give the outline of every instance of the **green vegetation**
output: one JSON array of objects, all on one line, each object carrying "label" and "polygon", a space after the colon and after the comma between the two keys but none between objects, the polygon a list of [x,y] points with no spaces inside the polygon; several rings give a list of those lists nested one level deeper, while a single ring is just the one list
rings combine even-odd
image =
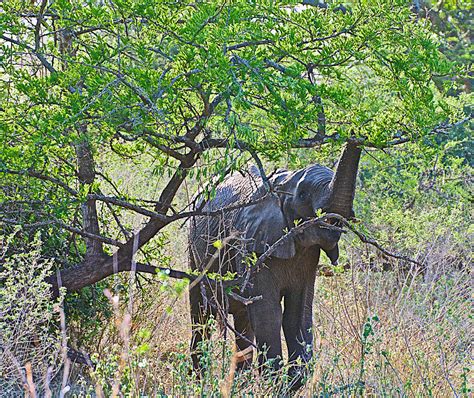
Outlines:
[{"label": "green vegetation", "polygon": [[[315,358],[309,365],[312,374],[300,393],[317,396],[377,395],[382,396],[468,396],[472,391],[468,365],[473,313],[468,303],[470,289],[473,146],[471,136],[471,104],[472,12],[469,1],[382,1],[225,2],[215,1],[188,3],[153,0],[74,1],[66,0],[7,0],[0,7],[0,390],[43,394],[65,388],[77,396],[142,395],[273,395],[285,393],[287,379],[283,368],[278,383],[259,374],[256,367],[234,378],[232,332],[220,330],[219,320],[208,326],[216,331],[204,351],[207,370],[200,381],[192,374],[189,354],[190,322],[186,303],[187,280],[174,279],[156,267],[186,271],[186,214],[197,191],[211,195],[224,176],[253,162],[269,173],[278,167],[297,168],[318,162],[333,168],[340,147],[350,136],[361,140],[363,148],[355,207],[358,222],[353,226],[387,250],[413,259],[422,266],[389,257],[349,232],[344,236],[339,268],[323,264],[335,276],[318,279],[315,297]],[[95,366],[70,363],[65,354],[65,339],[71,348],[89,353]],[[140,273],[129,273],[133,263]]]}]

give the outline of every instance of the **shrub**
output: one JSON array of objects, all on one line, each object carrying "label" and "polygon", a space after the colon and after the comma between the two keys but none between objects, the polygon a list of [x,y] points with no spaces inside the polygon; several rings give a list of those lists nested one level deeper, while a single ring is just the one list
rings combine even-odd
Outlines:
[{"label": "shrub", "polygon": [[60,354],[61,344],[60,333],[57,323],[57,301],[52,300],[50,286],[44,280],[53,267],[53,260],[41,258],[41,242],[39,234],[19,252],[18,247],[15,248],[15,254],[9,254],[8,247],[14,238],[14,234],[7,237],[0,237],[0,292],[0,391],[9,396],[14,396],[24,389],[27,378],[31,378],[36,387],[36,391],[41,391],[48,387],[49,381],[58,371],[61,365]]}]

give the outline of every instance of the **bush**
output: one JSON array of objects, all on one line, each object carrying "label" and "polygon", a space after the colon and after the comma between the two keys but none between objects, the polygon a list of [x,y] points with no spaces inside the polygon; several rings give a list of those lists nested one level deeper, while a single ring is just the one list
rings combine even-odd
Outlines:
[{"label": "bush", "polygon": [[45,389],[51,380],[59,370],[61,365],[60,355],[61,345],[60,331],[57,325],[58,316],[56,307],[59,302],[52,299],[50,285],[45,282],[45,277],[50,274],[53,267],[53,260],[41,258],[41,241],[38,233],[32,242],[24,247],[20,253],[17,246],[14,254],[9,254],[8,247],[14,238],[14,234],[7,237],[0,237],[0,246],[3,250],[0,254],[0,391],[8,396],[23,395],[19,392],[24,389],[27,378],[32,376],[37,392]]}]

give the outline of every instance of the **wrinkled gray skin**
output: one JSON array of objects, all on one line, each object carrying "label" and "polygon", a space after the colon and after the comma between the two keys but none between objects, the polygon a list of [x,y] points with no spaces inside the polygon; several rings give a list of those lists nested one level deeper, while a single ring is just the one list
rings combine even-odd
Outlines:
[{"label": "wrinkled gray skin", "polygon": [[[295,363],[299,357],[305,364],[312,356],[312,319],[314,286],[321,249],[326,253],[333,263],[337,263],[339,232],[314,226],[279,247],[265,262],[265,266],[253,274],[250,285],[242,295],[249,297],[262,296],[262,299],[247,306],[229,298],[219,291],[203,295],[199,284],[190,290],[190,298],[193,333],[191,345],[193,363],[196,370],[200,368],[199,344],[207,335],[204,326],[210,315],[217,316],[215,305],[209,304],[213,300],[221,305],[227,304],[227,310],[233,315],[235,328],[240,336],[235,337],[238,350],[248,353],[254,339],[260,352],[266,352],[266,357],[259,355],[259,361],[262,365],[266,359],[274,359],[272,367],[277,370],[281,365],[282,352],[280,331],[282,326],[288,350],[289,361]],[[190,226],[190,265],[193,270],[203,270],[209,263],[210,257],[216,250],[212,243],[233,236],[220,252],[219,261],[213,262],[209,271],[224,274],[229,271],[243,275],[246,268],[244,257],[253,251],[258,256],[285,234],[284,230],[294,226],[295,221],[315,216],[318,209],[325,211],[333,210],[330,201],[334,202],[334,173],[329,169],[316,164],[297,171],[278,170],[269,181],[275,193],[267,193],[258,169],[254,166],[247,171],[236,173],[222,182],[218,187],[215,197],[204,205],[203,210],[211,211],[247,203],[257,200],[256,204],[225,212],[219,217],[203,216],[192,218]],[[304,365],[300,367],[294,365],[291,369],[295,389],[300,386]],[[252,362],[251,352],[238,364],[238,368],[244,368]],[[352,214],[352,200],[348,208]]]},{"label": "wrinkled gray skin", "polygon": [[[271,194],[265,188],[257,168],[251,167],[246,173],[236,173],[219,184],[215,198],[196,206],[204,211],[218,211],[219,216],[201,216],[192,218],[190,228],[190,267],[195,270],[204,270],[224,274],[229,271],[244,275],[248,265],[245,260],[250,253],[262,254],[299,220],[314,216],[318,209],[339,214],[347,218],[353,217],[352,203],[354,199],[357,171],[361,153],[360,140],[351,137],[347,140],[335,172],[317,165],[295,171],[279,170],[270,178]],[[250,297],[262,296],[262,299],[245,306],[239,301],[231,300],[220,287],[198,284],[190,290],[191,313],[193,328],[191,347],[194,367],[199,371],[199,342],[208,335],[203,327],[211,314],[223,316],[216,308],[223,308],[233,315],[236,334],[236,343],[242,356],[238,363],[239,369],[252,363],[251,348],[254,339],[260,352],[266,352],[266,358],[273,359],[273,368],[280,368],[282,355],[280,333],[282,327],[284,332],[293,374],[293,388],[298,388],[301,382],[304,366],[295,366],[299,358],[303,364],[312,357],[312,311],[314,286],[321,248],[326,253],[334,264],[337,260],[339,232],[314,226],[302,234],[286,240],[265,261],[265,266],[253,271],[251,281],[243,295]],[[224,245],[217,254],[213,243],[222,240]],[[260,353],[259,360],[261,365],[265,359]],[[210,261],[214,254],[218,261]],[[284,301],[284,312],[281,305]]]}]

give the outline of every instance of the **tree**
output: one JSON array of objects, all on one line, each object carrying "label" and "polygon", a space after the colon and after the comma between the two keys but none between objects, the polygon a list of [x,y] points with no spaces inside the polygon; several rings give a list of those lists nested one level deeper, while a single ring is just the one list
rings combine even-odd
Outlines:
[{"label": "tree", "polygon": [[[53,252],[65,267],[48,280],[57,289],[59,283],[73,292],[118,272],[131,270],[133,253],[147,245],[166,225],[189,217],[190,211],[174,209],[173,202],[184,181],[194,178],[204,181],[237,169],[250,158],[262,169],[262,159],[275,159],[293,148],[313,148],[328,143],[340,144],[353,136],[365,145],[381,148],[422,138],[463,119],[460,103],[445,94],[456,82],[435,85],[433,78],[453,74],[453,66],[438,49],[439,42],[426,20],[416,18],[405,1],[364,1],[345,8],[334,2],[325,5],[314,2],[220,2],[172,3],[155,0],[132,1],[128,0],[75,2],[66,0],[33,2],[13,0],[4,4],[0,25],[1,89],[0,135],[3,146],[0,155],[2,225],[21,224],[25,230],[44,229]],[[157,201],[125,196],[100,163],[107,162],[106,151],[113,151],[117,156],[139,162],[152,157],[156,174],[167,181]],[[144,215],[149,219],[134,235],[126,229],[119,209]],[[154,273],[157,269],[150,264],[138,263],[135,270]],[[107,228],[112,219],[118,225],[116,229]],[[212,183],[205,188],[212,195]],[[114,245],[118,250],[114,257],[111,253]]]}]

